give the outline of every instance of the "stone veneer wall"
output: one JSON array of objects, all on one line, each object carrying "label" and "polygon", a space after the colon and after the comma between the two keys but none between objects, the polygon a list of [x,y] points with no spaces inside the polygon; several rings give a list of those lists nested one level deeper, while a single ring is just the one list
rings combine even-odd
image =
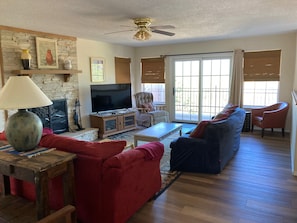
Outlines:
[{"label": "stone veneer wall", "polygon": [[[35,32],[23,30],[20,31],[11,29],[13,30],[0,30],[0,36],[2,56],[2,71],[4,82],[6,82],[11,75],[12,77],[11,71],[16,70],[23,69],[20,58],[21,52],[19,44],[24,43],[30,43],[30,53],[32,57],[31,64],[31,69],[38,69],[37,65],[36,44],[36,37],[48,38],[57,40],[58,55],[59,61],[59,69],[63,69],[63,62],[65,58],[69,58],[72,62],[72,69],[77,69],[77,59],[76,38],[66,38],[56,35]],[[73,116],[75,105],[75,101],[78,97],[79,94],[78,89],[78,74],[71,75],[69,82],[64,82],[64,76],[55,74],[34,74],[31,78],[50,99],[67,99],[68,113],[68,118],[70,130],[73,130],[77,128],[74,124]],[[14,111],[9,111],[10,116]]]}]

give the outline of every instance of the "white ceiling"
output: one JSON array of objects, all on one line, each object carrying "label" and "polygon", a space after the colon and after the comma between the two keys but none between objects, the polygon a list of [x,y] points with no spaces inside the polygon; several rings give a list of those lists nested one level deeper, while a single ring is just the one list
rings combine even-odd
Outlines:
[{"label": "white ceiling", "polygon": [[[0,0],[0,25],[9,26],[64,35],[73,36],[80,38],[106,42],[131,46],[147,46],[200,41],[218,39],[222,39],[289,32],[297,30],[297,0],[262,0],[47,0]],[[153,25],[172,25],[177,28],[168,31],[177,33],[173,37],[152,33],[152,39],[145,41],[138,41],[133,39],[135,25],[133,23],[132,19],[138,17],[150,17],[153,21]],[[132,30],[134,31],[119,32],[117,31]],[[117,32],[119,33],[107,34],[111,32]]]}]

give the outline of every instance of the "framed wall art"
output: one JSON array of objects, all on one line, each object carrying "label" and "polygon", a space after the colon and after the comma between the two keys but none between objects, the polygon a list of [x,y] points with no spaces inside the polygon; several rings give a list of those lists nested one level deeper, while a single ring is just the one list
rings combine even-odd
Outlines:
[{"label": "framed wall art", "polygon": [[91,82],[100,82],[104,81],[104,69],[105,63],[104,58],[96,57],[91,57],[90,60],[91,78]]},{"label": "framed wall art", "polygon": [[57,40],[44,38],[36,37],[36,42],[37,58],[38,68],[45,68],[49,69],[52,68],[58,68],[59,63],[58,65],[57,45]]}]

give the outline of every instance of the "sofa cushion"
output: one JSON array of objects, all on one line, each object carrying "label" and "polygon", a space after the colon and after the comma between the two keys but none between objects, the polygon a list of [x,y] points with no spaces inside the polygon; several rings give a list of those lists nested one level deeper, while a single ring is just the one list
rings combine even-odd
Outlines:
[{"label": "sofa cushion", "polygon": [[106,159],[121,152],[122,152],[126,145],[126,141],[122,140],[116,140],[105,142],[90,142],[67,137],[54,134],[47,134],[49,135],[44,135],[41,139],[39,145],[45,147],[49,147],[68,152],[70,152],[78,154],[82,154],[92,156],[99,157],[103,159]]},{"label": "sofa cushion", "polygon": [[206,126],[211,122],[208,120],[203,120],[199,122],[199,123],[194,130],[190,133],[190,137],[199,138],[203,138],[204,133]]}]

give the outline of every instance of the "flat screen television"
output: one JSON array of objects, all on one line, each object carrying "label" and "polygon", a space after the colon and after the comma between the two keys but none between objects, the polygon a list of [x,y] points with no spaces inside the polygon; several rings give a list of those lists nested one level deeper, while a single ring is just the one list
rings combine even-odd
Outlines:
[{"label": "flat screen television", "polygon": [[102,85],[91,85],[90,88],[91,92],[92,112],[97,112],[109,110],[122,109],[127,109],[132,107],[131,90],[131,84],[106,84]]}]

